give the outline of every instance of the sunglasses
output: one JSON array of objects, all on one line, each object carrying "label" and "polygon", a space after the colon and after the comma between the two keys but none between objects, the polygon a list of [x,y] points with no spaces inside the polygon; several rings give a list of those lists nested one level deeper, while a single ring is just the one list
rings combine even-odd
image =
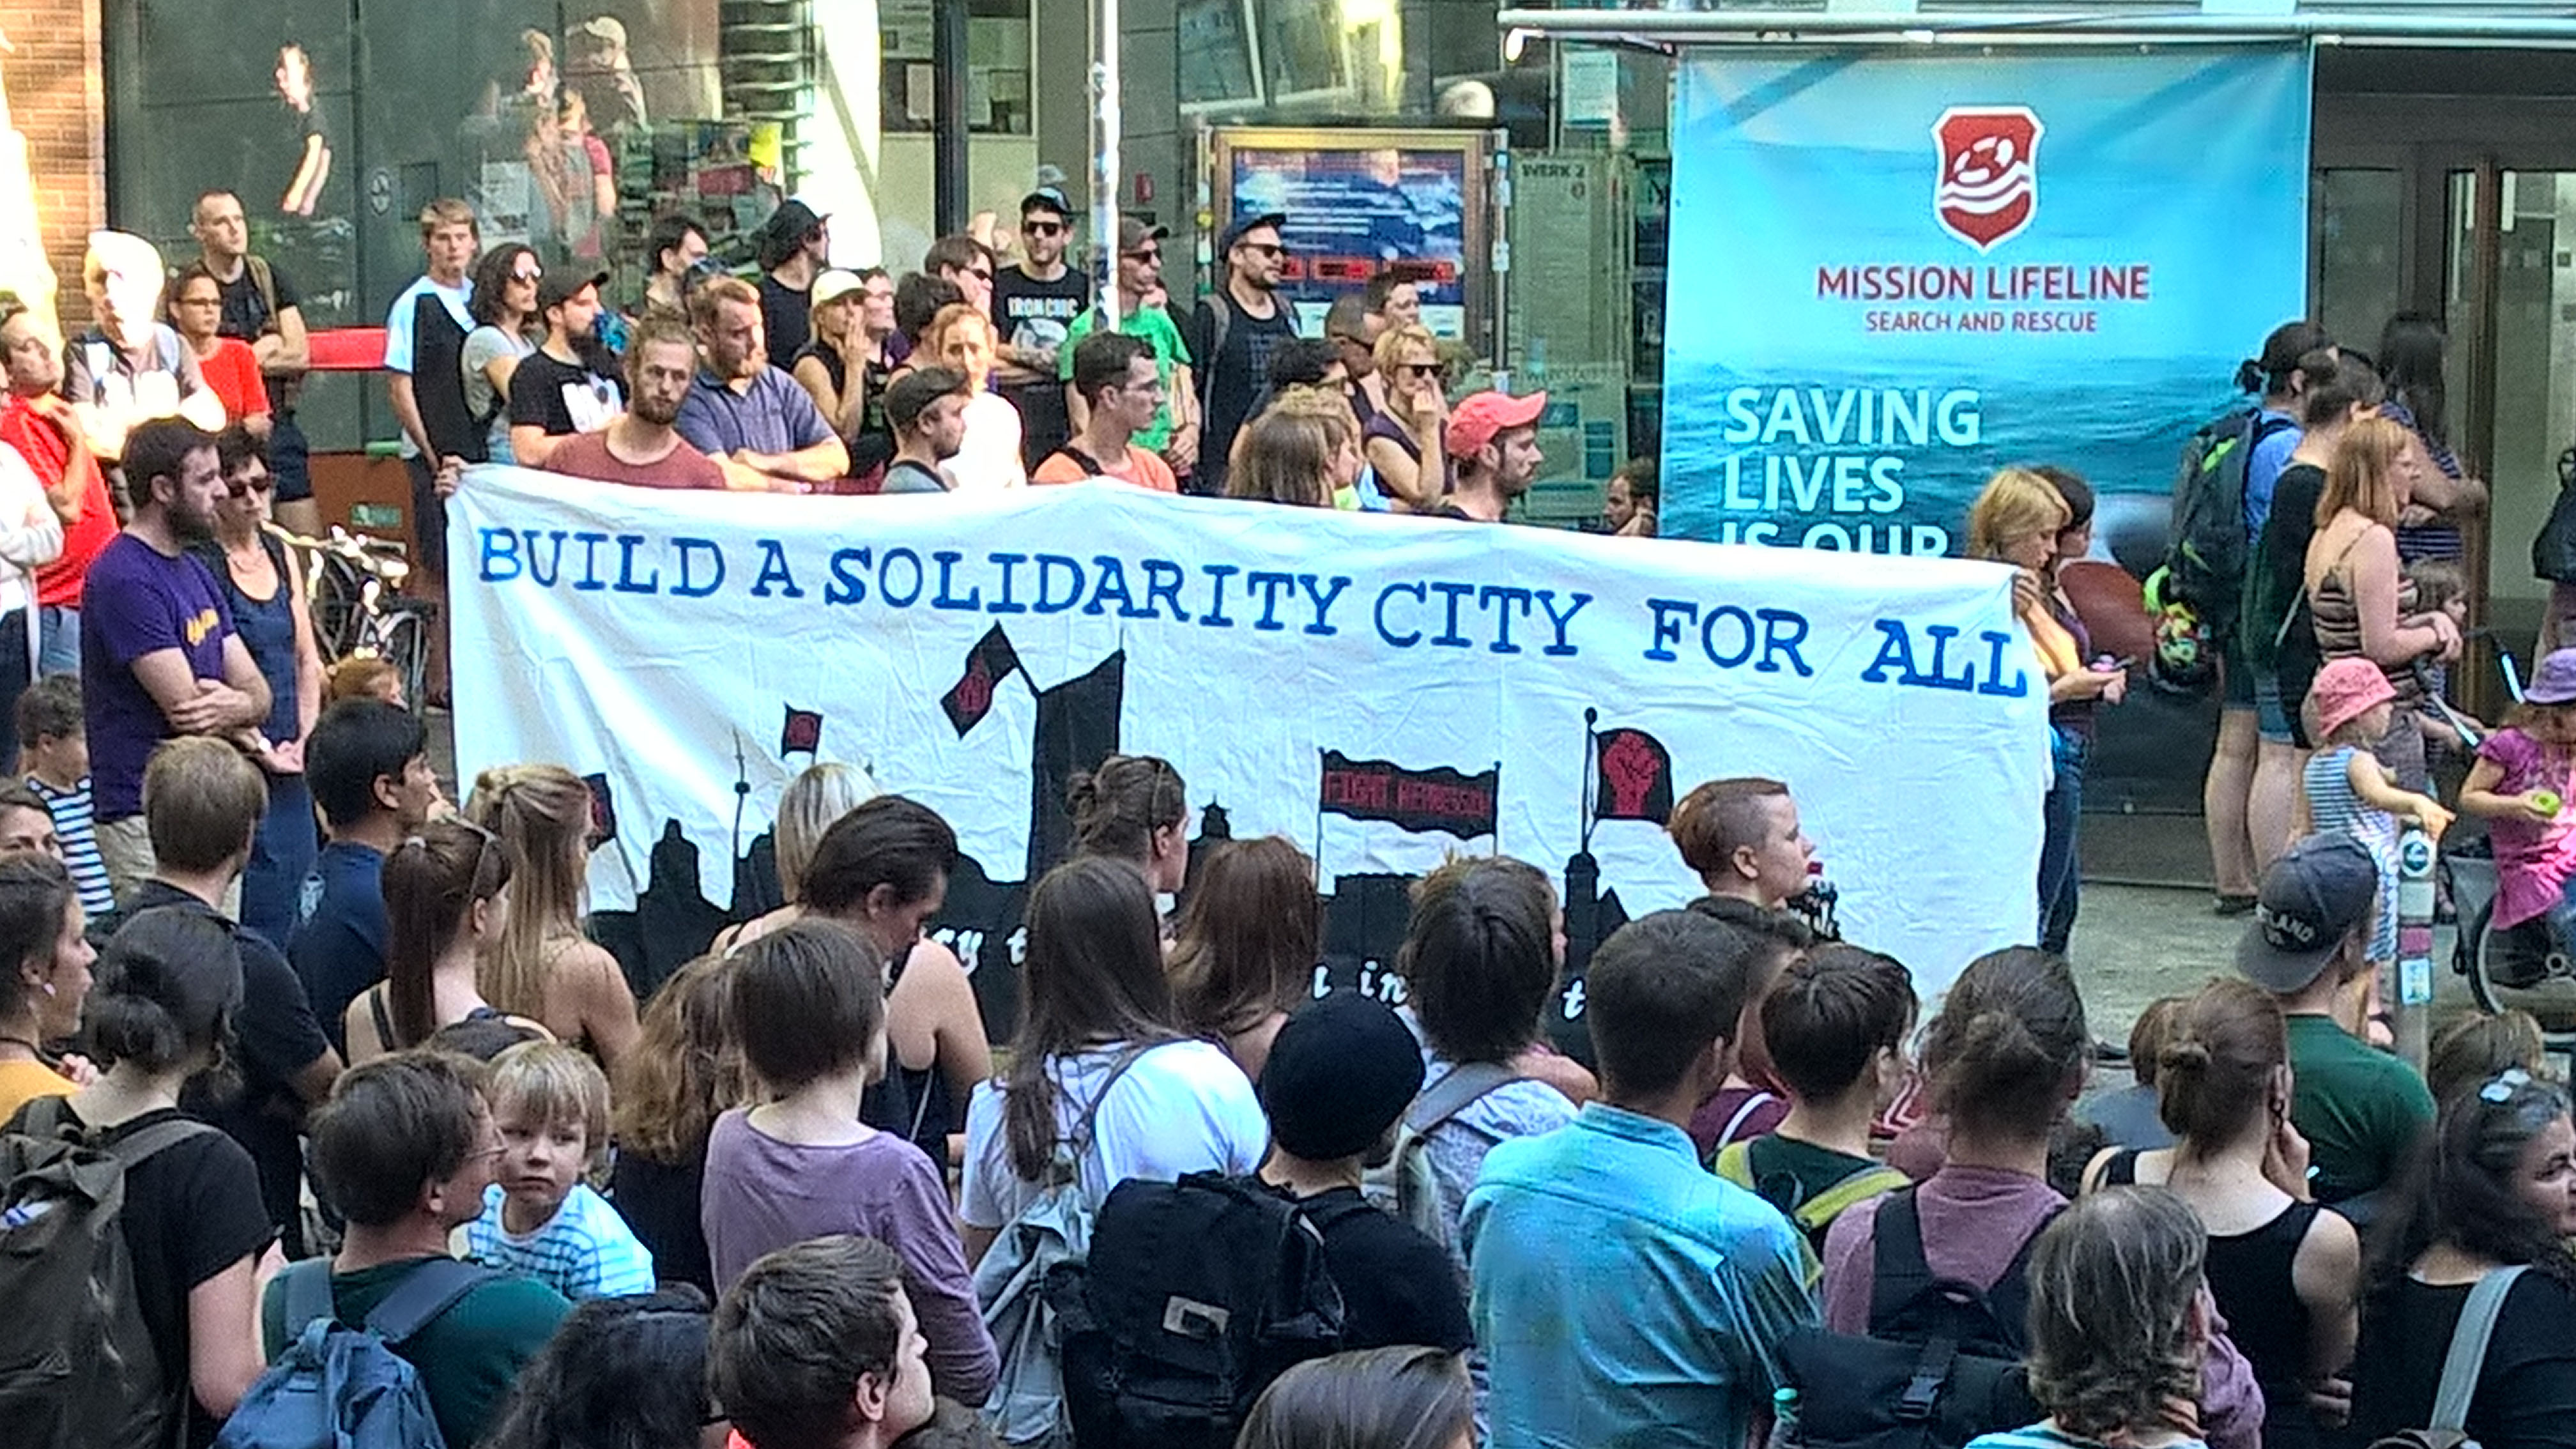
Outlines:
[{"label": "sunglasses", "polygon": [[1239,242],[1238,247],[1255,253],[1269,259],[1277,259],[1285,256],[1288,250],[1283,244],[1267,243]]},{"label": "sunglasses", "polygon": [[511,275],[513,281],[533,283],[541,279],[542,271],[532,268],[514,269]]},{"label": "sunglasses", "polygon": [[244,498],[255,492],[264,494],[273,490],[274,480],[271,475],[262,474],[255,478],[239,482],[227,482],[227,495],[236,499]]},{"label": "sunglasses", "polygon": [[1129,260],[1160,262],[1163,256],[1158,247],[1148,247],[1121,254]]},{"label": "sunglasses", "polygon": [[1026,222],[1023,229],[1033,235],[1050,237],[1062,234],[1069,229],[1064,222]]},{"label": "sunglasses", "polygon": [[979,267],[968,269],[971,275],[988,284],[992,282],[995,274],[990,268]]},{"label": "sunglasses", "polygon": [[1417,378],[1434,378],[1442,376],[1445,370],[1442,365],[1435,363],[1425,364],[1406,363],[1399,364],[1398,371]]}]

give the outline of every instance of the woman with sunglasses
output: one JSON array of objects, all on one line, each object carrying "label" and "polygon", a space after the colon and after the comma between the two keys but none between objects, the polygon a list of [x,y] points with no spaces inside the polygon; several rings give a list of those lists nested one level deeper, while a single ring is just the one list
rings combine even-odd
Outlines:
[{"label": "woman with sunglasses", "polygon": [[1455,480],[1442,442],[1449,411],[1436,341],[1426,328],[1416,324],[1388,327],[1375,344],[1374,359],[1385,390],[1384,407],[1365,424],[1365,455],[1386,494],[1404,511],[1425,512],[1436,506]]},{"label": "woman with sunglasses", "polygon": [[215,508],[216,536],[195,549],[223,590],[236,628],[269,687],[273,706],[260,731],[267,748],[257,760],[267,777],[270,804],[254,836],[252,853],[242,878],[241,923],[283,950],[297,918],[302,885],[319,849],[312,798],[302,772],[304,744],[319,716],[324,694],[323,666],[306,600],[280,541],[268,529],[273,483],[264,439],[237,425],[217,437],[217,454],[227,491]]},{"label": "woman with sunglasses", "polygon": [[543,271],[537,252],[523,244],[502,244],[487,251],[474,268],[469,315],[478,324],[466,338],[460,359],[467,409],[485,438],[488,461],[507,464],[515,461],[509,438],[508,400],[510,384],[520,362],[536,351],[546,331],[536,291]]},{"label": "woman with sunglasses", "polygon": [[541,1024],[501,1014],[483,998],[479,984],[480,965],[496,948],[509,919],[512,861],[486,830],[451,817],[430,822],[386,855],[382,885],[387,909],[386,979],[355,998],[345,1013],[344,1026],[351,1066],[428,1042],[442,1028],[468,1021],[501,1019],[534,1035],[545,1035]]},{"label": "woman with sunglasses", "polygon": [[2384,1252],[2375,1289],[2366,1303],[2354,1370],[2354,1443],[2434,1424],[2435,1401],[2453,1336],[2481,1286],[2502,1298],[2460,1427],[2487,1449],[2525,1449],[2568,1444],[2576,1417],[2576,1261],[2567,1244],[2576,1233],[2576,1133],[2562,1089],[2514,1067],[2447,1105],[2417,1169],[2410,1200],[2376,1231]]}]

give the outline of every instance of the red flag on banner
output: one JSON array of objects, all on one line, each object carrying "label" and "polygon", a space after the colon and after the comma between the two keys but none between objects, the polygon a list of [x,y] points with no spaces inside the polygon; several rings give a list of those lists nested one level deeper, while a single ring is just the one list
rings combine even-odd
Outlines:
[{"label": "red flag on banner", "polygon": [[1650,733],[1632,728],[1620,728],[1596,734],[1595,820],[1644,820],[1667,825],[1674,804],[1673,767],[1668,749]]},{"label": "red flag on banner", "polygon": [[940,699],[941,707],[961,738],[990,712],[994,690],[1003,679],[1021,667],[1015,650],[1000,625],[995,625],[981,638],[968,655],[961,679]]},{"label": "red flag on banner", "polygon": [[819,712],[799,709],[791,705],[785,707],[785,719],[781,736],[780,754],[804,753],[813,754],[818,750],[823,717]]}]

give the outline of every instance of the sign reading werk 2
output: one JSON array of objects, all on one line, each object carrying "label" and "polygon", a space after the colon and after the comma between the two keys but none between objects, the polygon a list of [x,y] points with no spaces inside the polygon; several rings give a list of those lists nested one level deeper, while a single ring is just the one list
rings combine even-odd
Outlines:
[{"label": "sign reading werk 2", "polygon": [[1698,893],[1659,825],[1692,782],[1726,775],[1765,775],[1789,782],[1839,889],[1846,932],[1901,957],[1935,990],[1977,953],[2030,936],[2043,781],[2045,700],[2000,567],[1933,560],[1828,560],[1815,555],[1158,496],[1107,483],[968,497],[804,498],[628,489],[503,468],[476,468],[450,508],[459,772],[515,761],[556,761],[593,781],[612,834],[589,873],[604,936],[628,930],[657,973],[696,950],[724,916],[771,900],[766,833],[783,784],[815,759],[864,764],[885,787],[929,803],[957,826],[964,852],[937,927],[975,970],[990,1024],[1009,1029],[1023,894],[1068,848],[1068,778],[1113,751],[1168,757],[1186,780],[1197,845],[1275,832],[1313,855],[1329,905],[1325,981],[1401,995],[1389,973],[1411,880],[1456,852],[1502,851],[1543,867],[1563,890],[1572,968],[1620,921]]}]

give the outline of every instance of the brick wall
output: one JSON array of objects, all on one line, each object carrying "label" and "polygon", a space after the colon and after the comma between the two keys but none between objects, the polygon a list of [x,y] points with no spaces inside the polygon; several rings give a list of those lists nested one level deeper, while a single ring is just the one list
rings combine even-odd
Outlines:
[{"label": "brick wall", "polygon": [[65,328],[75,330],[87,322],[79,270],[88,232],[105,224],[105,155],[100,0],[0,0],[0,29],[15,50],[0,57],[0,74],[16,129],[27,137],[44,242],[60,284]]}]

